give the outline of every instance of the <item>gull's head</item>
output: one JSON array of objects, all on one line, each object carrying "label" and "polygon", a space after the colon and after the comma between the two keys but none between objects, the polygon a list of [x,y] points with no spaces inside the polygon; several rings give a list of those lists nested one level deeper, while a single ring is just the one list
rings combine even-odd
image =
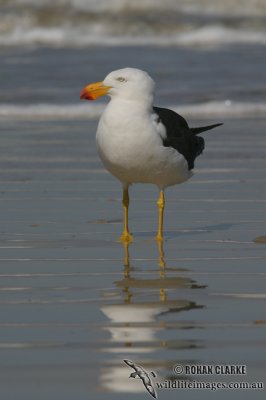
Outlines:
[{"label": "gull's head", "polygon": [[146,101],[153,99],[154,88],[155,84],[151,77],[146,72],[139,69],[131,68],[125,68],[110,72],[103,81],[90,84],[84,87],[80,95],[80,99],[94,100],[103,95],[108,95],[113,98],[118,97],[125,100],[136,100],[138,101],[142,99]]}]

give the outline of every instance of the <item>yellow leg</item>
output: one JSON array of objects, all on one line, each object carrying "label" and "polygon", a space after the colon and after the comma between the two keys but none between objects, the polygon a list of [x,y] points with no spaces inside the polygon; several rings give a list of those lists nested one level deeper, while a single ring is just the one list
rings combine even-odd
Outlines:
[{"label": "yellow leg", "polygon": [[123,191],[123,198],[122,202],[124,211],[124,227],[123,232],[120,238],[120,241],[129,243],[130,242],[134,239],[133,238],[129,231],[128,226],[128,213],[129,201],[129,197],[128,188],[124,188]]},{"label": "yellow leg", "polygon": [[163,215],[165,203],[164,192],[162,189],[160,192],[159,198],[157,202],[158,210],[159,213],[158,228],[157,240],[159,241],[163,241]]},{"label": "yellow leg", "polygon": [[157,243],[158,247],[159,257],[160,275],[161,278],[165,277],[165,267],[166,265],[164,257],[164,244],[162,240],[159,240]]}]

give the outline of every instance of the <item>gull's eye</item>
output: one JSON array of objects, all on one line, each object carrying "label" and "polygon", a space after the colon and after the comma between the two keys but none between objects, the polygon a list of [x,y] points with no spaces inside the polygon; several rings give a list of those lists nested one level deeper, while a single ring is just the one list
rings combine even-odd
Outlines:
[{"label": "gull's eye", "polygon": [[123,77],[118,77],[116,80],[120,82],[126,82],[126,79]]}]

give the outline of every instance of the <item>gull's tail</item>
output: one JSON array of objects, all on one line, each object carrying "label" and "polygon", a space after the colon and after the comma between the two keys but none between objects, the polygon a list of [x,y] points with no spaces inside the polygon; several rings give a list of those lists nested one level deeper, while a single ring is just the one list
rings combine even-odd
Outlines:
[{"label": "gull's tail", "polygon": [[215,124],[201,127],[191,128],[190,129],[191,132],[195,135],[199,134],[205,131],[210,130],[219,126],[223,125],[223,123],[217,123],[219,124]]}]

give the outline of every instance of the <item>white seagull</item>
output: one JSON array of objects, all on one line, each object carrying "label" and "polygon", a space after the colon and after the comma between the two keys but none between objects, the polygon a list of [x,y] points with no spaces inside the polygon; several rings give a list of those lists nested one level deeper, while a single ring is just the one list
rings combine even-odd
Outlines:
[{"label": "white seagull", "polygon": [[106,169],[121,182],[123,189],[124,229],[120,238],[121,242],[131,242],[133,238],[128,228],[129,186],[135,183],[150,183],[158,186],[160,193],[157,203],[159,215],[157,241],[163,241],[163,214],[165,203],[164,191],[167,187],[187,181],[193,175],[194,159],[201,154],[204,148],[204,139],[196,135],[202,132],[223,124],[217,124],[196,128],[190,128],[184,118],[171,110],[153,106],[155,84],[151,77],[143,70],[132,68],[125,68],[109,73],[103,81],[90,84],[84,87],[80,94],[81,99],[93,100],[104,95],[109,95],[111,99],[100,118],[96,135],[96,144],[99,155]]}]

